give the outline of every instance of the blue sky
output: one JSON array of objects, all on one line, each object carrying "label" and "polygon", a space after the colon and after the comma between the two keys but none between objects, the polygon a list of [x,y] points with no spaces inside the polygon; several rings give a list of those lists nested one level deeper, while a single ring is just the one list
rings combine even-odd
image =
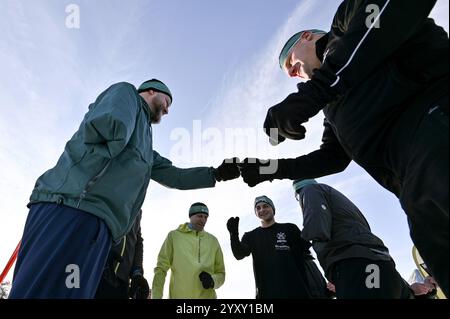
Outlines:
[{"label": "blue sky", "polygon": [[[2,229],[0,241],[0,269],[4,266],[20,238],[27,213],[26,204],[37,177],[55,164],[67,141],[76,130],[88,106],[100,92],[115,82],[126,81],[138,85],[143,81],[156,76],[169,86],[174,96],[174,102],[167,117],[154,128],[154,148],[181,167],[200,166],[218,166],[225,157],[290,158],[313,151],[320,145],[322,122],[321,114],[306,124],[307,138],[300,142],[288,141],[277,147],[270,147],[261,129],[267,108],[283,99],[289,93],[295,91],[296,80],[285,77],[278,67],[277,58],[280,48],[291,35],[301,29],[314,27],[328,30],[334,13],[341,1],[288,0],[278,1],[208,1],[204,0],[174,1],[129,0],[61,1],[38,0],[34,1],[0,0],[0,166],[2,178],[0,182],[0,217]],[[254,285],[251,258],[236,262],[231,253],[225,223],[230,216],[241,216],[240,232],[251,230],[259,225],[252,208],[253,198],[264,193],[273,199],[277,208],[277,221],[295,223],[301,228],[301,212],[293,196],[290,181],[276,181],[249,188],[240,180],[219,184],[214,189],[191,191],[168,190],[152,181],[143,209],[142,229],[144,238],[146,278],[151,281],[158,251],[167,233],[187,220],[187,211],[192,202],[203,201],[209,206],[211,213],[206,229],[218,237],[224,251],[227,274],[225,285],[217,291],[219,298],[254,298]],[[388,246],[400,272],[407,280],[414,267],[406,219],[395,197],[383,189],[354,163],[345,172],[320,179],[345,193],[365,214],[374,231]],[[448,0],[439,0],[432,15],[448,32]],[[80,11],[80,29],[66,28],[66,6],[76,4]]]}]

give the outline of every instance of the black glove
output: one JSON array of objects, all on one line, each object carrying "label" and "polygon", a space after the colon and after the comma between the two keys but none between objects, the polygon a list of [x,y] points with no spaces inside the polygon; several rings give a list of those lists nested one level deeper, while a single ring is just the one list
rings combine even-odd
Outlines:
[{"label": "black glove", "polygon": [[214,174],[216,181],[220,182],[221,181],[226,181],[234,179],[239,177],[240,173],[238,168],[237,163],[239,163],[239,159],[235,157],[236,158],[229,159],[225,159],[219,167],[214,170]]},{"label": "black glove", "polygon": [[134,274],[131,279],[131,283],[129,291],[129,297],[133,299],[147,299],[150,292],[149,286],[147,280],[140,274]]},{"label": "black glove", "polygon": [[206,289],[214,288],[214,281],[211,275],[208,273],[204,271],[203,271],[199,274],[199,278],[202,283],[203,288]]},{"label": "black glove", "polygon": [[227,228],[231,235],[238,235],[239,217],[231,217],[227,222]]},{"label": "black glove", "polygon": [[311,81],[298,84],[298,92],[290,94],[284,101],[272,107],[268,110],[264,124],[264,129],[266,133],[270,138],[271,145],[275,145],[281,142],[286,138],[296,140],[300,140],[305,137],[306,129],[301,125],[317,114],[335,95],[325,94],[323,89],[318,85],[319,81]]},{"label": "black glove", "polygon": [[243,177],[244,182],[248,184],[248,186],[253,187],[262,182],[266,181],[270,181],[281,178],[279,167],[280,161],[278,160],[272,160],[264,161],[259,159],[251,158],[246,158],[244,161],[238,164],[241,176]]}]

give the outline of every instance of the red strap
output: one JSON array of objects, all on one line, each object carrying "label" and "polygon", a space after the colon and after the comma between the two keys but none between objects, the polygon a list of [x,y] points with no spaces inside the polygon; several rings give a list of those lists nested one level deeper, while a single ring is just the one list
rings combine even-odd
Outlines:
[{"label": "red strap", "polygon": [[1,284],[8,273],[10,269],[14,263],[17,257],[21,242],[20,240],[19,242],[13,253],[0,276],[0,282]]}]

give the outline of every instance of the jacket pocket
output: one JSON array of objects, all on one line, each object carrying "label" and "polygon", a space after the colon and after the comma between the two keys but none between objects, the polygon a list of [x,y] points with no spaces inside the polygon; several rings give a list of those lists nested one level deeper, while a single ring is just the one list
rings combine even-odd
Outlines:
[{"label": "jacket pocket", "polygon": [[112,160],[108,160],[104,167],[101,170],[101,171],[88,181],[84,188],[79,196],[79,200],[77,206],[78,209],[81,203],[81,202],[86,196],[89,192],[94,186],[101,178],[101,177],[105,175],[109,167],[112,162]]},{"label": "jacket pocket", "polygon": [[103,233],[105,232],[105,228],[106,226],[100,218],[96,217],[95,218],[96,222],[95,231],[93,232],[93,236],[91,240],[91,245],[96,245],[103,237]]},{"label": "jacket pocket", "polygon": [[[53,184],[54,188],[54,192],[58,192],[66,183],[69,176],[74,167],[78,165],[85,157],[87,153],[86,149],[82,152],[80,156],[73,157],[69,155],[69,151],[66,149],[59,161],[55,169],[51,170],[46,173],[46,178],[45,183]],[[52,181],[53,178],[55,181],[54,185]]]}]

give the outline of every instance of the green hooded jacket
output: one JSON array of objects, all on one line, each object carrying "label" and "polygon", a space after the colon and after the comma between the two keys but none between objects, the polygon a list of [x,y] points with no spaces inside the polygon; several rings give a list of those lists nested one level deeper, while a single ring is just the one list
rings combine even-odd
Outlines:
[{"label": "green hooded jacket", "polygon": [[39,177],[32,192],[28,206],[40,202],[51,202],[76,208],[92,214],[104,220],[110,230],[113,239],[118,240],[129,231],[142,206],[150,179],[170,188],[191,189],[213,187],[215,183],[212,167],[202,167],[185,169],[175,168],[169,160],[159,155],[152,147],[152,129],[148,105],[132,84],[122,82],[113,85],[99,95],[95,102],[91,104],[78,130],[67,143],[64,150],[55,167],[49,170]]},{"label": "green hooded jacket", "polygon": [[[167,271],[171,268],[171,274],[169,292],[169,299],[213,299],[217,298],[215,290],[224,284],[225,276],[225,268],[222,251],[219,243],[216,237],[205,231],[196,231],[189,228],[188,222],[179,226],[179,228],[170,232],[167,237],[162,246],[158,256],[157,266],[154,270],[154,275],[152,287],[152,299],[161,299],[163,295],[163,290]],[[214,289],[204,289],[198,275],[203,271],[208,272],[212,277],[214,281]]]}]

